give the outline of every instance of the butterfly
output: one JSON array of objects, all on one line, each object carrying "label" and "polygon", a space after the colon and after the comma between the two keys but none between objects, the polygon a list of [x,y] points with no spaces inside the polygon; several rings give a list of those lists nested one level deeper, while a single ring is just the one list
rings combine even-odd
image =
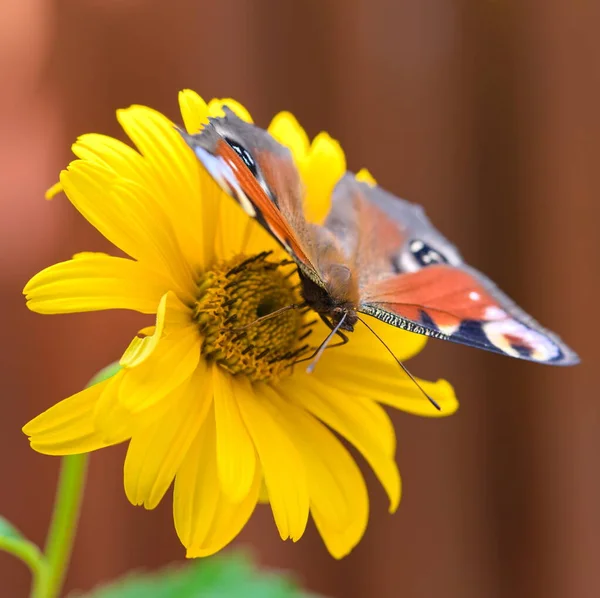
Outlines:
[{"label": "butterfly", "polygon": [[534,362],[555,365],[573,365],[579,362],[578,356],[554,334],[540,325],[479,271],[465,263],[458,250],[432,225],[421,207],[399,198],[376,185],[358,181],[350,171],[340,179],[333,192],[330,211],[322,225],[308,222],[304,215],[302,182],[289,150],[278,142],[266,131],[237,117],[229,108],[224,107],[224,116],[212,118],[197,135],[179,131],[211,177],[278,241],[297,264],[305,301],[335,333],[348,340],[341,331],[352,332],[364,313],[393,326],[412,332]]}]

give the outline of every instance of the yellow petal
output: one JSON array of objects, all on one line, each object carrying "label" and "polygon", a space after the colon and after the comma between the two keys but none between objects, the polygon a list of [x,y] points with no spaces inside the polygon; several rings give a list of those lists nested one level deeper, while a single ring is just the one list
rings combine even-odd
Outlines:
[{"label": "yellow petal", "polygon": [[215,255],[217,260],[228,260],[238,254],[242,251],[242,247],[247,236],[247,229],[251,220],[240,205],[231,198],[222,192],[216,201],[220,202],[218,209],[218,223],[215,233]]},{"label": "yellow petal", "polygon": [[[128,206],[127,211],[121,207],[121,213],[123,217],[131,216],[129,227],[133,229],[132,221],[138,223],[139,230],[135,231],[135,239],[138,249],[135,257],[165,277],[172,281],[171,288],[181,297],[189,302],[195,300],[196,285],[197,281],[189,262],[185,258],[180,248],[176,233],[166,215],[159,206],[153,205],[151,189],[143,187],[134,182],[119,182],[114,184],[112,194],[118,197],[121,203]],[[139,225],[143,221],[143,226]]]},{"label": "yellow petal", "polygon": [[191,378],[168,396],[169,407],[162,417],[144,429],[137,429],[133,434],[126,456],[124,472],[124,480],[126,495],[132,504],[141,505],[150,510],[157,506],[172,482],[192,443],[197,436],[211,405],[210,389],[212,385],[209,372],[203,364]]},{"label": "yellow petal", "polygon": [[145,336],[150,336],[154,334],[156,330],[156,326],[154,325],[150,325],[152,326],[147,326],[139,330],[137,334]]},{"label": "yellow petal", "polygon": [[254,482],[256,465],[255,448],[241,417],[236,397],[242,390],[238,390],[240,382],[219,366],[214,364],[212,370],[214,389],[214,403],[216,426],[217,468],[222,491],[229,501],[233,503],[239,503],[247,496]]},{"label": "yellow petal", "polygon": [[260,471],[256,469],[254,482],[246,498],[240,503],[231,503],[221,491],[217,470],[216,453],[216,433],[214,417],[214,411],[210,410],[205,422],[187,454],[176,476],[173,503],[175,527],[181,541],[187,549],[187,558],[207,556],[218,551],[234,539],[244,526],[255,508],[257,502],[260,485]]},{"label": "yellow petal", "polygon": [[[350,337],[350,341],[342,347],[333,351],[329,351],[324,354],[324,360],[333,357],[339,359],[350,358],[359,362],[362,358],[378,359],[385,363],[396,363],[393,358],[377,336],[381,338],[396,357],[403,362],[415,356],[423,350],[427,342],[426,336],[408,332],[385,323],[373,317],[362,314],[360,316],[377,335],[373,334],[362,322],[358,322],[354,331]],[[321,335],[327,331],[324,327]]]},{"label": "yellow petal", "polygon": [[137,336],[133,338],[121,358],[119,363],[123,367],[131,368],[141,364],[153,353],[157,346],[162,334],[162,328],[160,327],[161,311],[164,312],[164,308],[159,305],[157,317],[157,326],[153,327],[153,331],[150,335]]},{"label": "yellow petal", "polygon": [[264,479],[265,478],[262,478],[259,493],[258,502],[261,504],[268,504],[269,502],[268,491],[265,484]]},{"label": "yellow petal", "polygon": [[293,442],[269,410],[262,396],[270,397],[273,392],[266,384],[256,384],[252,389],[248,383],[240,381],[237,399],[243,419],[256,448],[261,463],[275,521],[282,539],[292,538],[296,542],[305,531],[309,509],[309,499],[305,468],[300,455]]},{"label": "yellow petal", "polygon": [[[194,281],[189,265],[185,260],[179,247],[176,235],[161,205],[155,196],[156,181],[153,173],[146,160],[132,148],[119,140],[101,134],[87,134],[79,137],[72,151],[85,162],[73,163],[69,169],[86,168],[92,175],[97,171],[103,178],[109,178],[113,182],[98,191],[102,194],[102,201],[98,202],[91,192],[89,197],[78,198],[78,207],[94,225],[117,244],[125,239],[126,246],[121,247],[130,255],[150,266],[154,264],[173,281],[173,288],[191,298],[194,291]],[[114,236],[114,227],[120,230],[118,238]]]},{"label": "yellow petal", "polygon": [[309,139],[306,133],[292,114],[288,112],[280,112],[272,120],[268,128],[268,132],[280,143],[289,148],[291,152],[297,167],[300,168],[307,155],[309,148]]},{"label": "yellow petal", "polygon": [[168,411],[171,403],[167,400],[158,402],[145,409],[134,414],[123,406],[119,399],[120,386],[123,378],[127,376],[127,370],[122,370],[113,377],[96,403],[94,410],[94,427],[96,431],[105,442],[112,443],[126,432],[129,437],[134,435],[137,430],[147,428],[162,418]]},{"label": "yellow petal", "polygon": [[306,161],[301,170],[302,177],[305,187],[305,211],[307,219],[311,222],[321,224],[330,210],[332,193],[336,184],[346,171],[345,155],[338,142],[323,132],[318,135],[312,142]]},{"label": "yellow petal", "polygon": [[[200,182],[205,225],[203,230],[204,244],[203,254],[205,263],[209,263],[213,258],[213,250],[217,252],[216,259],[221,260],[228,259],[241,252],[245,252],[251,220],[239,205],[225,193],[200,164],[201,171]],[[224,116],[223,105],[228,105],[239,117],[248,122],[253,122],[247,110],[235,100],[227,99],[222,100],[212,99],[208,106],[194,91],[186,90],[180,93],[180,107],[187,131],[191,133],[196,133],[206,124],[209,116]],[[257,253],[266,249],[262,247]]]},{"label": "yellow petal", "polygon": [[32,448],[38,452],[50,455],[61,455],[85,453],[126,440],[131,435],[125,430],[120,437],[114,438],[112,442],[106,442],[94,429],[94,408],[96,403],[109,384],[113,382],[118,373],[114,377],[97,384],[65,399],[33,419],[23,427],[23,432],[29,437]]},{"label": "yellow petal", "polygon": [[273,255],[271,256],[274,261],[285,258],[281,247],[267,231],[255,220],[250,218],[244,213],[243,215],[246,219],[247,224],[244,230],[240,252],[253,255],[266,251],[273,251]]},{"label": "yellow petal", "polygon": [[195,134],[199,132],[208,121],[208,108],[206,102],[193,90],[186,89],[179,92],[179,106],[186,130],[190,134]]},{"label": "yellow petal", "polygon": [[385,394],[381,393],[377,398],[378,402],[382,403],[411,414],[429,417],[445,417],[453,414],[458,410],[459,404],[452,386],[448,381],[441,379],[435,382],[430,382],[417,378],[416,379],[423,390],[438,403],[440,410],[434,408],[412,381],[404,380],[396,393],[390,392]]},{"label": "yellow petal", "polygon": [[[330,554],[336,559],[340,559],[346,556],[358,543],[364,534],[368,520],[369,507],[367,490],[363,480],[363,486],[359,488],[356,484],[352,484],[352,490],[360,493],[351,497],[351,501],[354,507],[353,513],[354,517],[346,528],[341,530],[331,526],[329,520],[326,519],[320,510],[312,509],[312,516],[315,522],[317,528]],[[356,472],[360,475],[360,471]]]},{"label": "yellow petal", "polygon": [[167,290],[166,284],[141,264],[128,259],[109,256],[101,253],[78,254],[71,260],[53,265],[36,274],[27,284],[24,289],[29,309],[36,312],[48,314],[92,311],[108,309],[129,309],[145,313],[155,313],[161,297]]},{"label": "yellow petal", "polygon": [[169,298],[172,293],[165,293],[161,298],[156,311],[156,322],[151,334],[140,337],[138,336],[134,337],[120,359],[119,364],[124,368],[133,368],[142,363],[149,358],[156,348],[163,334],[167,304]]},{"label": "yellow petal", "polygon": [[194,154],[190,151],[198,164],[199,174],[200,198],[201,196],[200,206],[202,210],[202,232],[201,236],[202,248],[203,264],[207,267],[219,258],[215,256],[216,244],[216,236],[222,226],[220,218],[222,206],[227,202],[236,203],[233,199],[226,194],[221,187],[198,160]]},{"label": "yellow petal", "polygon": [[300,451],[306,467],[310,497],[311,513],[320,532],[331,554],[336,558],[342,558],[358,543],[366,528],[369,510],[367,489],[361,472],[349,453],[334,435],[311,415],[279,397],[275,399],[271,397],[286,424],[290,437],[294,438],[296,445]]},{"label": "yellow petal", "polygon": [[111,242],[132,257],[143,262],[150,268],[159,270],[163,276],[173,280],[189,292],[193,292],[193,281],[190,268],[186,262],[179,248],[178,242],[170,222],[159,204],[152,199],[146,185],[123,179],[123,175],[117,172],[110,166],[98,161],[78,160],[71,163],[66,171],[61,172],[60,181],[69,199],[85,218]]},{"label": "yellow petal", "polygon": [[230,109],[241,119],[246,122],[251,123],[253,122],[251,115],[243,105],[235,100],[228,98],[222,99],[211,99],[208,105],[208,113],[210,117],[221,117],[225,115],[223,108],[225,105]]},{"label": "yellow petal", "polygon": [[361,452],[376,474],[386,491],[390,501],[390,512],[396,511],[401,495],[401,483],[399,473],[394,459],[395,445],[395,434],[389,418],[382,408],[374,402],[357,396],[348,395],[320,381],[313,375],[307,375],[295,380],[287,379],[280,384],[280,390],[284,396],[312,414],[349,441]]},{"label": "yellow petal", "polygon": [[218,223],[214,231],[214,241],[215,257],[216,261],[228,260],[241,253],[252,255],[265,251],[273,251],[281,254],[281,247],[258,223],[247,215],[239,204],[220,190],[215,200],[218,204]]},{"label": "yellow petal", "polygon": [[153,175],[142,155],[129,145],[115,138],[103,134],[91,133],[81,135],[73,145],[72,150],[75,155],[83,160],[99,166],[105,171],[117,178],[136,183],[143,187],[151,187],[153,182]]},{"label": "yellow petal", "polygon": [[204,244],[202,234],[205,227],[211,227],[214,223],[204,218],[203,199],[200,189],[201,170],[197,159],[176,129],[174,124],[162,114],[144,106],[133,106],[125,110],[118,110],[117,115],[120,124],[142,154],[153,179],[152,193],[160,205],[177,236],[179,246],[187,262],[199,269],[208,263],[203,253]]},{"label": "yellow petal", "polygon": [[133,339],[121,358],[120,363],[121,367],[132,368],[138,366],[151,356],[163,336],[186,329],[192,331],[195,327],[192,322],[192,316],[191,311],[173,292],[169,291],[162,296],[157,308],[155,326],[144,329],[138,333],[144,335]]},{"label": "yellow petal", "polygon": [[375,179],[370,172],[370,171],[363,167],[356,175],[355,177],[358,181],[366,183],[374,187],[377,183]]},{"label": "yellow petal", "polygon": [[104,442],[111,443],[124,435],[131,436],[136,422],[131,413],[122,406],[118,400],[119,390],[125,371],[121,370],[116,375],[111,378],[94,406],[94,429]]},{"label": "yellow petal", "polygon": [[381,360],[364,358],[357,360],[339,359],[330,357],[315,374],[327,385],[331,385],[347,394],[366,396],[373,400],[413,414],[429,417],[442,417],[452,415],[458,408],[458,403],[452,387],[446,380],[440,380],[434,383],[415,378],[423,390],[439,404],[440,411],[434,406],[395,361],[385,362]]},{"label": "yellow petal", "polygon": [[178,386],[191,376],[199,363],[200,353],[200,341],[196,328],[192,325],[161,338],[151,355],[140,364],[127,370],[120,388],[119,400],[125,408],[134,413],[145,410],[165,397]]},{"label": "yellow petal", "polygon": [[174,520],[177,533],[182,543],[188,548],[193,544],[201,544],[209,531],[213,521],[218,502],[221,498],[220,487],[217,474],[216,457],[216,434],[214,418],[214,410],[211,406],[199,433],[190,448],[176,475],[173,500]]},{"label": "yellow petal", "polygon": [[54,198],[59,193],[63,192],[63,190],[62,186],[60,182],[57,182],[45,192],[45,199],[49,200]]},{"label": "yellow petal", "polygon": [[223,494],[219,497],[213,517],[212,525],[202,542],[190,545],[186,552],[186,558],[194,558],[210,556],[218,552],[230,543],[241,531],[246,524],[256,507],[260,482],[260,477],[257,473],[246,499],[238,503],[231,503]]}]

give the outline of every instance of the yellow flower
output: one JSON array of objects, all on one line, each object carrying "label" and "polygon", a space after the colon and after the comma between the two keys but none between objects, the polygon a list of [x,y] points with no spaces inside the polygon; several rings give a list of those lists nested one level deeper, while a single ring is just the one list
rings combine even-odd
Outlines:
[{"label": "yellow flower", "polygon": [[[129,258],[82,252],[35,275],[24,289],[30,310],[50,314],[124,308],[155,315],[154,325],[140,331],[121,357],[122,369],[112,378],[68,397],[24,426],[34,450],[51,455],[79,454],[129,440],[124,472],[125,491],[131,503],[154,509],[174,481],[174,524],[189,557],[208,556],[228,544],[241,530],[259,502],[269,502],[281,539],[300,539],[310,514],[333,557],[346,555],[363,535],[368,517],[368,495],[360,470],[335,433],[349,440],[364,456],[388,493],[391,512],[399,505],[401,487],[395,459],[395,434],[383,404],[424,416],[449,415],[458,405],[448,382],[420,383],[441,406],[439,413],[399,369],[393,359],[364,327],[358,327],[346,346],[326,351],[312,375],[293,362],[323,340],[329,331],[310,313],[292,311],[243,329],[259,316],[299,300],[295,268],[267,233],[218,188],[166,117],[147,107],[135,106],[117,112],[118,120],[138,151],[113,138],[95,134],[82,135],[72,147],[76,156],[48,195],[63,191],[82,215]],[[345,168],[344,154],[337,143],[323,133],[311,143],[292,115],[277,115],[268,130],[291,149],[307,187],[307,212],[318,221],[327,211],[333,186]],[[232,100],[213,100],[207,104],[196,94],[188,90],[180,93],[180,106],[186,129],[193,134],[226,103],[242,118],[251,119],[244,107]],[[426,339],[372,321],[371,325],[384,337],[401,360],[409,358],[422,349]]]}]

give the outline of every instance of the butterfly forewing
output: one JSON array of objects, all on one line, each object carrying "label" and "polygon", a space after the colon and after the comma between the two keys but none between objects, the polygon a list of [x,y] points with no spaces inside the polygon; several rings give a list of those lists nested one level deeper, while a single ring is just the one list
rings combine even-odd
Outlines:
[{"label": "butterfly forewing", "polygon": [[179,131],[208,172],[227,193],[238,202],[248,215],[258,221],[300,265],[311,268],[311,257],[307,255],[306,226],[302,209],[302,187],[299,175],[294,166],[289,150],[280,144],[265,131],[240,119],[225,106],[225,116],[211,119],[200,133],[192,135]]}]

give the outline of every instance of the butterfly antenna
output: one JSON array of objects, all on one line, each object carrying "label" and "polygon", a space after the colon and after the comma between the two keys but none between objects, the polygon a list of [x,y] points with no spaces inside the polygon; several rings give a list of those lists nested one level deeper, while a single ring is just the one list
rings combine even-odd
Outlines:
[{"label": "butterfly antenna", "polygon": [[410,379],[417,387],[434,407],[439,411],[441,411],[441,408],[437,402],[426,392],[405,366],[396,356],[390,348],[384,341],[367,322],[358,316],[358,318],[371,332],[382,344],[402,369],[406,373]]},{"label": "butterfly antenna", "polygon": [[344,312],[342,317],[318,348],[310,364],[306,369],[307,373],[312,373],[317,363],[333,337],[336,335],[341,326],[344,322],[347,316],[347,312]]}]

